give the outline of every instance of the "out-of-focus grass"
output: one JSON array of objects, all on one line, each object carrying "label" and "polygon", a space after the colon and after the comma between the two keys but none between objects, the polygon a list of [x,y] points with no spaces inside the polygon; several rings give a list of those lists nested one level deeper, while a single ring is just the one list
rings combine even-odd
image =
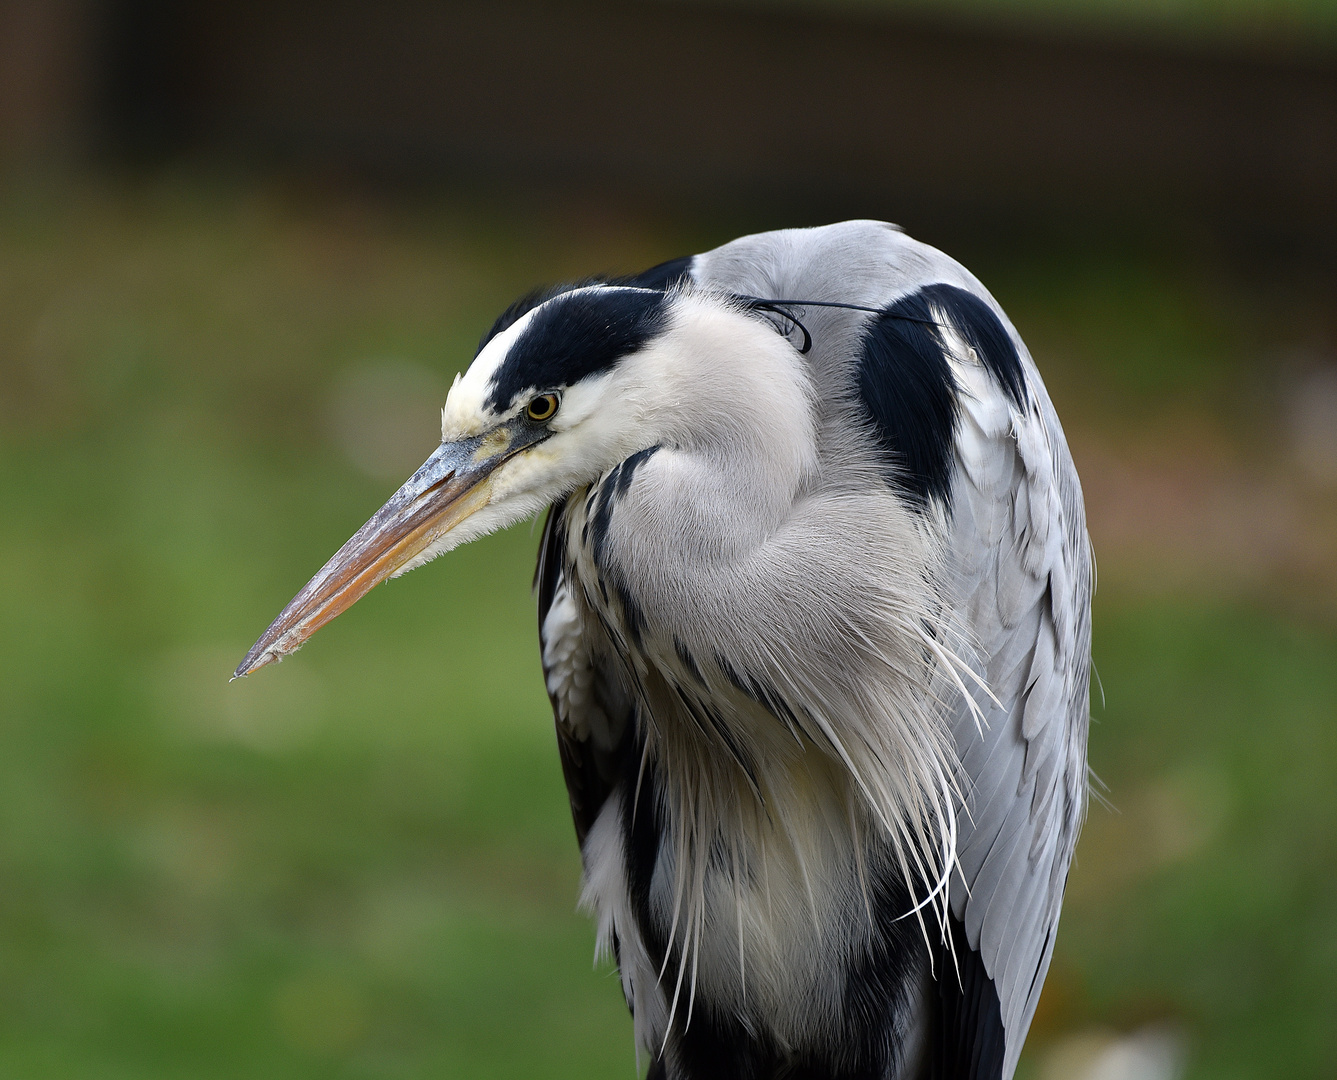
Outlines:
[{"label": "out-of-focus grass", "polygon": [[1126,602],[1111,596],[1098,603],[1096,660],[1109,700],[1096,704],[1091,761],[1108,786],[1112,809],[1093,804],[1069,887],[1059,948],[1036,1035],[1037,1047],[1059,1032],[1088,1024],[1180,1023],[1190,1036],[1191,1077],[1327,1076],[1337,1064],[1337,1035],[1330,1019],[1337,1014],[1337,801],[1331,790],[1337,754],[1337,633],[1251,606],[1206,600]]},{"label": "out-of-focus grass", "polygon": [[18,1076],[631,1076],[629,1022],[614,979],[591,971],[592,932],[574,910],[579,871],[533,643],[530,533],[520,528],[375,595],[313,650],[230,687],[230,668],[278,607],[388,492],[354,474],[325,432],[325,401],[340,369],[371,356],[398,356],[445,368],[467,361],[480,328],[517,286],[505,280],[506,262],[524,256],[515,238],[461,219],[396,221],[344,204],[333,220],[257,196],[171,185],[116,193],[76,187],[50,198],[12,196],[0,219],[0,292],[5,428],[0,476],[0,709],[0,1074]]},{"label": "out-of-focus grass", "polygon": [[[615,978],[590,968],[593,932],[574,911],[579,872],[536,654],[529,583],[534,538],[526,527],[480,542],[369,596],[295,658],[229,687],[226,676],[268,619],[395,485],[360,477],[329,433],[330,403],[345,369],[388,356],[451,375],[497,310],[537,280],[644,265],[698,247],[700,239],[631,218],[424,200],[387,208],[338,195],[174,180],[2,191],[0,212],[0,1075],[30,1077],[627,1077],[634,1071],[629,1024]],[[1170,1018],[1191,1032],[1193,1076],[1332,1075],[1337,1004],[1337,799],[1331,787],[1337,705],[1337,633],[1255,601],[1115,593],[1099,597],[1096,653],[1109,699],[1092,734],[1092,758],[1121,813],[1095,808],[1072,888],[1036,1048],[1081,1025]],[[1141,377],[1099,360],[1112,335],[1155,360],[1167,335],[1195,346],[1191,378],[1144,365],[1174,402],[1236,358],[1223,343],[1197,335],[1191,287],[1156,288],[1158,319],[1140,329],[1119,315],[1139,268],[1120,264],[1075,290],[1069,272],[996,262],[989,284],[1038,320],[1057,297],[1038,335],[1091,367],[1048,367],[1064,414],[1091,416],[1094,393],[1136,412]]]}]

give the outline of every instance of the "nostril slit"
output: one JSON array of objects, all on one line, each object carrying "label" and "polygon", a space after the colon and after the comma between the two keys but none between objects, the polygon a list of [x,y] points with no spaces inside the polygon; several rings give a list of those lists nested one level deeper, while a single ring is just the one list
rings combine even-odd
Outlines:
[{"label": "nostril slit", "polygon": [[454,479],[457,471],[453,470],[435,482],[421,493],[423,498],[433,493]]}]

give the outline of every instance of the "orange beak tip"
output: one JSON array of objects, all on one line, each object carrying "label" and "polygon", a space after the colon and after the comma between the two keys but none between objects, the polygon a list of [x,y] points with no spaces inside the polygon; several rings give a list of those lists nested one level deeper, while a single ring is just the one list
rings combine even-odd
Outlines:
[{"label": "orange beak tip", "polygon": [[238,666],[229,679],[229,683],[236,680],[245,678],[262,668],[272,663],[280,662],[287,653],[276,650],[272,647],[256,655],[248,654]]},{"label": "orange beak tip", "polygon": [[508,457],[503,448],[482,464],[474,461],[480,440],[473,439],[442,445],[400,490],[342,547],[280,613],[235,669],[231,679],[244,678],[262,667],[280,660],[299,649],[313,634],[388,577],[396,577],[422,562],[421,552],[491,500],[489,473]]}]

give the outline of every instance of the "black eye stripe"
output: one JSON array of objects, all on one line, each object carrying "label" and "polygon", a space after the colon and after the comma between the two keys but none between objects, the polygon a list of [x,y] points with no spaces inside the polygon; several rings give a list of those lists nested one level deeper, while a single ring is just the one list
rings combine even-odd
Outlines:
[{"label": "black eye stripe", "polygon": [[589,376],[612,368],[665,330],[666,321],[666,293],[630,287],[589,287],[558,296],[541,305],[515,341],[491,377],[486,404],[500,414],[527,388],[542,386],[573,386]]}]

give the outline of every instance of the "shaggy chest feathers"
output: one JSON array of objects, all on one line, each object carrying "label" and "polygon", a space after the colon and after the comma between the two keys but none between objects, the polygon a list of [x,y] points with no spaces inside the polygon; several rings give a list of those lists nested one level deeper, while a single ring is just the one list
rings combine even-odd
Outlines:
[{"label": "shaggy chest feathers", "polygon": [[[927,989],[930,975],[923,920],[938,924],[926,897],[940,878],[940,835],[899,836],[885,825],[892,808],[917,797],[921,819],[932,822],[919,773],[930,773],[928,797],[948,801],[939,748],[930,737],[909,746],[871,739],[851,717],[896,707],[894,700],[857,701],[849,686],[819,686],[785,659],[799,633],[803,652],[844,651],[852,668],[894,665],[925,690],[933,685],[934,660],[922,644],[903,657],[886,641],[811,640],[842,627],[848,634],[887,614],[860,604],[797,628],[780,617],[763,627],[752,655],[725,655],[712,639],[710,597],[673,596],[669,579],[655,596],[629,589],[617,529],[619,516],[635,512],[633,490],[655,465],[653,449],[629,460],[561,506],[562,570],[542,631],[548,688],[571,736],[600,751],[600,770],[611,792],[582,844],[587,883],[583,901],[598,917],[601,945],[616,953],[641,1046],[659,1047],[670,1029],[728,1041],[730,1029],[773,1046],[778,1055],[802,1057],[807,1046],[849,1045],[851,1061],[882,1060],[886,1077],[912,1073],[926,1035],[917,1028],[882,1033],[883,1046],[858,1045],[871,1016],[924,1017],[913,1004]],[[821,506],[806,506],[786,525],[801,535],[774,538],[759,558],[763,582],[786,570],[765,562],[802,550],[802,530],[822,518]],[[802,601],[808,610],[823,582],[812,567]],[[839,606],[841,593],[827,592],[823,603]]]}]

